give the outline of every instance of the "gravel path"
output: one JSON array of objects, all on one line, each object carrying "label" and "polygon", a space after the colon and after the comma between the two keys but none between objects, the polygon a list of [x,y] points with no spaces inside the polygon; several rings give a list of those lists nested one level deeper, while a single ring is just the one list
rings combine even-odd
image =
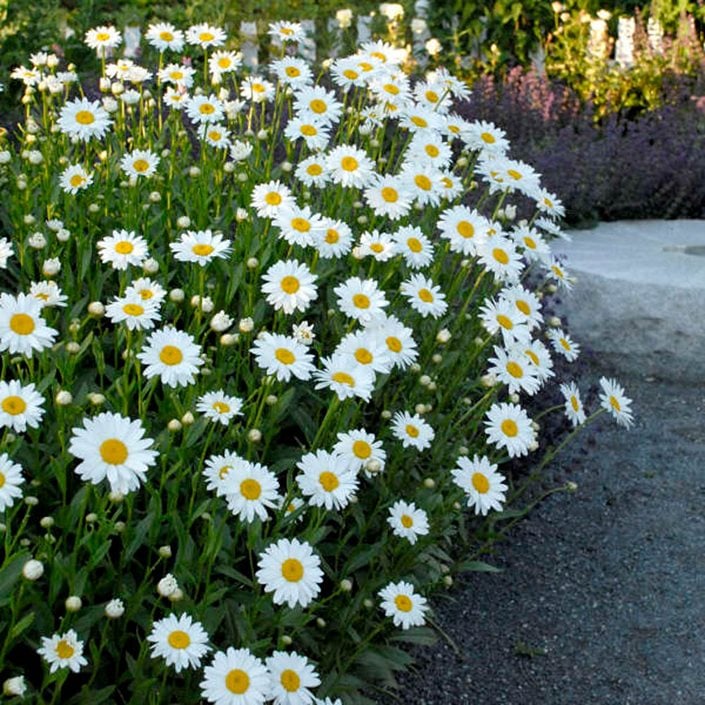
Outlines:
[{"label": "gravel path", "polygon": [[468,574],[435,605],[436,620],[461,649],[460,659],[444,639],[435,646],[416,650],[416,670],[405,677],[398,700],[413,705],[701,705],[705,702],[705,516],[705,388],[654,381],[621,379],[632,399],[637,424],[628,433],[602,417],[595,432],[583,433],[550,470],[549,486],[571,480],[578,484],[578,492],[553,494],[522,521],[488,561],[503,569],[499,574]]}]

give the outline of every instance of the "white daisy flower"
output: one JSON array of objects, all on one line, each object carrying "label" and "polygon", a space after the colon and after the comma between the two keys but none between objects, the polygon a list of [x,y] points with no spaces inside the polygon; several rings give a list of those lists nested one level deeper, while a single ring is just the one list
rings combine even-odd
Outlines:
[{"label": "white daisy flower", "polygon": [[372,476],[366,466],[371,462],[375,462],[379,468],[376,472],[382,472],[386,462],[386,452],[383,448],[382,442],[377,440],[374,435],[362,429],[357,429],[347,432],[341,432],[337,434],[338,440],[333,448],[333,452],[341,457],[352,471],[358,472],[364,469],[367,475]]},{"label": "white daisy flower", "polygon": [[381,606],[386,616],[392,617],[394,625],[406,630],[414,626],[422,626],[425,622],[425,614],[427,610],[427,600],[422,596],[416,593],[412,584],[404,581],[396,583],[390,583],[378,593],[382,601]]},{"label": "white daisy flower", "polygon": [[405,187],[400,177],[393,175],[378,175],[373,183],[366,188],[364,192],[365,199],[376,216],[385,216],[392,220],[397,220],[409,213],[412,203],[411,195]]},{"label": "white daisy flower", "polygon": [[306,86],[297,90],[293,106],[295,113],[301,116],[309,115],[326,124],[331,124],[337,121],[341,114],[343,105],[336,99],[335,93],[327,90],[320,86]]},{"label": "white daisy flower", "polygon": [[387,521],[395,535],[406,539],[413,545],[416,543],[418,536],[427,535],[429,531],[428,517],[425,511],[416,507],[414,503],[409,503],[403,500],[397,500],[389,509],[389,515]]},{"label": "white daisy flower", "polygon": [[578,387],[574,382],[566,383],[560,385],[560,390],[564,397],[565,401],[564,407],[566,416],[575,428],[586,421],[586,415]]},{"label": "white daisy flower", "polygon": [[446,312],[447,308],[447,304],[445,300],[445,296],[435,284],[429,279],[420,274],[415,274],[401,284],[400,289],[401,293],[405,296],[414,310],[421,314],[424,318],[429,315],[433,318],[438,318]]},{"label": "white daisy flower", "polygon": [[533,340],[529,343],[523,343],[524,353],[535,367],[538,378],[542,383],[554,376],[553,367],[553,363],[548,348],[539,340]]},{"label": "white daisy flower", "polygon": [[188,93],[183,89],[179,88],[175,89],[168,87],[163,96],[164,104],[174,110],[181,110],[187,103],[190,97]]},{"label": "white daisy flower", "polygon": [[383,262],[390,260],[396,253],[396,249],[395,242],[391,234],[374,230],[370,232],[363,232],[357,248],[361,257],[368,256],[373,257],[376,261]]},{"label": "white daisy flower", "polygon": [[551,217],[559,219],[565,217],[565,208],[560,200],[552,193],[543,188],[538,190],[535,196],[536,203],[538,210],[549,215]]},{"label": "white daisy flower", "polygon": [[633,424],[633,419],[632,412],[630,407],[632,402],[624,393],[623,387],[617,383],[615,379],[609,379],[605,377],[601,377],[599,381],[601,388],[600,398],[601,406],[613,416],[618,424],[626,428],[630,428]]},{"label": "white daisy flower", "polygon": [[33,296],[21,293],[15,297],[3,292],[0,296],[0,352],[7,350],[10,354],[18,353],[31,358],[34,351],[40,352],[53,345],[58,331],[46,325],[41,315],[42,303]]},{"label": "white daisy flower", "polygon": [[272,181],[255,186],[251,199],[251,205],[257,210],[257,216],[274,218],[281,208],[292,207],[297,206],[289,188],[278,181]]},{"label": "white daisy flower", "polygon": [[509,345],[515,341],[528,343],[530,339],[530,331],[525,318],[513,303],[501,298],[497,300],[487,299],[480,309],[480,319],[485,329],[492,335],[501,333],[505,345]]},{"label": "white daisy flower", "polygon": [[305,607],[318,596],[323,578],[323,572],[320,567],[320,557],[313,550],[309,543],[293,539],[281,539],[272,543],[260,554],[256,576],[258,581],[267,593],[273,593],[273,602],[278,605],[285,603],[291,608],[297,605]]},{"label": "white daisy flower", "polygon": [[323,229],[323,233],[314,244],[321,258],[324,259],[339,258],[349,253],[352,249],[353,241],[352,230],[348,225],[341,221],[327,218],[323,218],[322,225]]},{"label": "white daisy flower", "polygon": [[195,343],[191,335],[170,325],[151,333],[137,357],[145,367],[143,373],[147,380],[158,375],[161,379],[162,383],[170,387],[187,386],[194,383],[199,368],[203,363],[200,346]]},{"label": "white daisy flower", "polygon": [[254,356],[259,367],[269,375],[275,375],[279,381],[288,382],[292,376],[304,381],[309,379],[315,368],[312,362],[313,357],[306,346],[293,337],[265,332],[256,339],[250,351]]},{"label": "white daisy flower", "polygon": [[576,360],[580,353],[580,346],[576,343],[561,329],[551,329],[546,333],[555,351],[561,354],[567,361],[572,362]]},{"label": "white daisy flower", "polygon": [[375,378],[374,372],[367,366],[359,365],[348,356],[334,354],[329,358],[322,358],[323,370],[317,370],[312,374],[316,382],[315,389],[321,389],[328,388],[335,392],[339,399],[357,397],[369,402],[374,386]]},{"label": "white daisy flower", "polygon": [[242,65],[242,54],[231,51],[222,50],[214,52],[209,58],[208,61],[209,70],[214,77],[218,77],[224,74],[236,71]]},{"label": "white daisy flower", "polygon": [[417,344],[413,337],[413,331],[393,316],[382,315],[371,322],[366,328],[370,333],[385,343],[394,365],[401,369],[405,369],[415,362],[418,356]]},{"label": "white daisy flower", "polygon": [[127,176],[136,178],[143,177],[150,177],[155,173],[160,160],[158,156],[149,150],[134,150],[131,152],[127,153],[121,158],[120,163],[121,168]]},{"label": "white daisy flower", "polygon": [[145,301],[137,293],[130,293],[122,297],[118,297],[106,306],[105,312],[107,317],[113,324],[124,323],[129,330],[151,330],[161,318],[158,302],[151,300]]},{"label": "white daisy flower", "polygon": [[440,134],[432,131],[424,131],[415,133],[407,149],[408,158],[413,161],[420,163],[427,163],[432,165],[439,169],[446,169],[450,163],[452,156],[452,152],[449,146],[444,141]]},{"label": "white daisy flower", "polygon": [[475,210],[470,210],[467,206],[457,205],[443,211],[438,221],[437,225],[443,238],[448,240],[452,251],[468,256],[476,256],[486,237],[485,233],[489,227],[489,221]]},{"label": "white daisy flower", "polygon": [[374,164],[363,149],[349,145],[340,145],[333,148],[326,157],[326,165],[332,181],[345,187],[364,188],[371,182],[374,174]]},{"label": "white daisy flower", "polygon": [[363,280],[357,277],[350,277],[343,283],[334,288],[340,310],[349,317],[360,321],[364,324],[370,322],[383,313],[383,309],[388,305],[384,292],[380,290],[376,281],[369,279]]},{"label": "white daisy flower", "polygon": [[149,25],[146,34],[146,39],[153,47],[162,52],[168,49],[177,52],[181,52],[184,45],[184,35],[182,31],[175,28],[172,24],[164,22],[154,23]]},{"label": "white daisy flower", "polygon": [[240,96],[245,100],[250,100],[254,103],[258,104],[267,102],[273,98],[275,94],[275,87],[273,83],[256,75],[252,75],[245,78],[240,85]]},{"label": "white daisy flower", "polygon": [[[192,87],[194,81],[195,69],[184,64],[170,63],[160,70],[157,75],[161,82],[174,84],[178,89],[187,89]],[[187,94],[180,91],[178,93],[188,99]]]},{"label": "white daisy flower", "polygon": [[223,390],[208,392],[200,396],[197,401],[196,410],[201,413],[208,419],[221,424],[227,426],[232,419],[242,414],[243,401],[239,398],[225,394]]},{"label": "white daisy flower", "polygon": [[82,141],[87,141],[94,137],[99,138],[103,137],[108,130],[112,122],[108,114],[101,105],[99,101],[90,101],[84,97],[65,103],[61,109],[59,118],[57,123],[62,133],[66,134],[70,137]]},{"label": "white daisy flower", "polygon": [[13,243],[4,237],[0,239],[0,269],[4,269],[7,268],[7,263],[8,259],[14,255]]},{"label": "white daisy flower", "polygon": [[19,498],[23,495],[20,486],[25,482],[22,472],[22,467],[18,464],[13,462],[6,453],[0,454],[0,513],[14,505],[14,500]]},{"label": "white daisy flower", "polygon": [[105,56],[107,49],[113,49],[120,45],[122,41],[122,37],[119,31],[115,27],[103,25],[89,30],[85,33],[84,41],[89,47],[97,51],[100,56]]},{"label": "white daisy flower", "polygon": [[315,334],[313,325],[304,320],[297,324],[292,324],[292,336],[298,341],[307,346],[311,346],[316,336]]},{"label": "white daisy flower", "polygon": [[530,395],[534,395],[539,390],[541,385],[536,368],[529,359],[525,353],[523,345],[514,343],[510,348],[506,349],[496,346],[494,348],[495,357],[487,359],[491,366],[487,369],[487,373],[494,376],[506,385],[510,394],[522,391]]},{"label": "white daisy flower", "polygon": [[186,108],[187,113],[190,119],[197,124],[208,123],[218,123],[223,119],[224,113],[224,105],[214,94],[209,95],[196,95],[191,97],[188,101]]},{"label": "white daisy flower", "polygon": [[389,349],[383,340],[378,336],[373,335],[367,328],[362,330],[350,333],[343,338],[335,349],[335,355],[349,356],[354,364],[367,366],[376,373],[386,374],[392,369],[393,361]]},{"label": "white daisy flower", "polygon": [[209,229],[202,231],[186,231],[180,235],[180,241],[170,244],[170,248],[174,255],[176,260],[184,262],[195,262],[201,266],[205,266],[214,259],[219,258],[225,259],[229,256],[231,249],[231,241],[223,238],[222,233],[214,233]]},{"label": "white daisy flower", "polygon": [[313,506],[323,506],[328,510],[334,509],[339,510],[348,505],[350,498],[356,491],[358,487],[357,474],[342,457],[324,450],[316,450],[315,452],[304,454],[296,466],[302,471],[295,479],[303,495],[308,498],[309,504]]},{"label": "white daisy flower", "polygon": [[132,281],[125,290],[125,296],[129,296],[133,294],[138,296],[144,301],[153,301],[158,304],[162,302],[166,296],[166,290],[158,283],[147,277],[142,277]]},{"label": "white daisy flower", "polygon": [[461,137],[464,142],[470,149],[480,151],[492,156],[503,156],[509,148],[509,142],[506,138],[506,134],[502,129],[497,127],[492,123],[481,121],[476,121],[469,123],[465,122],[462,128]]},{"label": "white daisy flower", "polygon": [[273,61],[270,65],[270,69],[277,77],[280,83],[290,86],[295,89],[312,84],[313,82],[313,75],[311,70],[307,63],[303,59],[292,56],[286,56],[281,59]]},{"label": "white daisy flower", "polygon": [[262,291],[267,295],[266,301],[277,310],[283,310],[285,314],[290,314],[296,311],[306,311],[310,305],[318,296],[315,284],[317,277],[311,273],[307,265],[294,260],[286,260],[277,262],[269,268],[263,277]]},{"label": "white daisy flower", "polygon": [[538,327],[543,322],[543,317],[540,312],[541,304],[538,298],[534,293],[529,291],[519,284],[503,289],[500,294],[501,297],[514,305],[519,314],[530,330]]},{"label": "white daisy flower", "polygon": [[203,470],[203,474],[206,479],[206,486],[208,490],[215,491],[217,496],[224,497],[233,490],[227,482],[227,477],[233,469],[239,465],[245,465],[250,462],[233,453],[227,452],[221,455],[217,454],[211,455],[205,462]]},{"label": "white daisy flower", "polygon": [[513,282],[518,281],[520,275],[524,268],[524,263],[513,242],[499,234],[484,241],[483,245],[479,249],[479,259],[486,270],[491,272],[498,281]]},{"label": "white daisy flower", "polygon": [[315,688],[321,684],[320,677],[306,657],[300,655],[296,652],[290,652],[274,651],[271,657],[266,659],[266,665],[270,675],[270,696],[273,700],[274,705],[311,705],[315,699],[310,689]]},{"label": "white daisy flower", "polygon": [[200,23],[191,26],[187,29],[185,37],[188,44],[199,46],[204,49],[222,46],[228,37],[222,28],[205,23]]},{"label": "white daisy flower", "polygon": [[235,462],[222,481],[229,510],[242,521],[250,524],[256,517],[265,522],[268,518],[267,508],[276,508],[278,497],[278,478],[265,467],[259,464],[246,461]]},{"label": "white daisy flower", "polygon": [[141,421],[129,419],[114,413],[104,412],[93,418],[83,418],[83,427],[73,427],[68,451],[82,462],[74,470],[84,480],[96,484],[107,478],[111,492],[125,494],[138,489],[145,477],[146,471],[156,463],[157,450],[150,450],[154,440],[145,437]]},{"label": "white daisy flower", "polygon": [[325,149],[330,139],[330,133],[329,128],[326,124],[313,119],[307,119],[300,117],[295,117],[288,121],[284,133],[285,137],[293,142],[299,139],[303,140],[308,148],[313,151],[319,151]]},{"label": "white daisy flower", "polygon": [[530,419],[523,408],[515,404],[507,403],[494,403],[486,414],[485,431],[488,441],[498,448],[505,448],[510,457],[522,456],[527,454],[536,440],[535,433]]},{"label": "white daisy flower", "polygon": [[200,685],[202,697],[215,705],[262,705],[269,698],[270,684],[270,674],[262,661],[245,648],[235,649],[229,646],[226,651],[215,652],[210,665],[205,667]]},{"label": "white daisy flower", "polygon": [[487,515],[489,510],[502,511],[502,506],[505,500],[507,487],[504,476],[497,472],[497,465],[491,463],[487,457],[475,455],[472,460],[463,456],[458,458],[457,467],[451,471],[455,484],[465,492],[468,506],[474,509],[476,514]]},{"label": "white daisy flower", "polygon": [[88,661],[83,655],[84,644],[73,629],[61,634],[55,634],[51,637],[41,637],[42,646],[37,651],[50,666],[50,674],[61,668],[68,668],[75,673],[79,672],[81,667],[87,665]]},{"label": "white daisy flower", "polygon": [[172,613],[166,617],[153,623],[152,630],[147,639],[151,644],[151,658],[164,658],[166,665],[174,667],[177,673],[184,669],[195,668],[200,668],[202,658],[212,648],[206,644],[209,638],[201,623],[193,620],[189,614],[176,615]]},{"label": "white daisy flower", "polygon": [[60,175],[59,182],[60,186],[64,192],[74,195],[89,186],[93,183],[93,175],[84,169],[83,165],[77,164],[73,164],[65,168]]},{"label": "white daisy flower", "polygon": [[561,262],[552,257],[547,264],[547,276],[554,281],[565,290],[571,290],[575,280],[568,272]]},{"label": "white daisy flower", "polygon": [[433,261],[434,255],[434,251],[430,241],[419,227],[409,225],[401,228],[393,235],[398,250],[402,255],[407,265],[413,269],[419,269],[427,266]]},{"label": "white daisy flower", "polygon": [[36,390],[34,383],[23,385],[17,380],[0,381],[0,428],[5,427],[12,429],[16,433],[22,433],[26,431],[27,427],[38,428],[45,411],[42,407],[45,398]]},{"label": "white daisy flower", "polygon": [[521,226],[513,229],[511,233],[511,237],[517,245],[523,249],[523,253],[527,260],[544,262],[550,258],[550,250],[549,246],[538,231],[532,228],[525,226]]},{"label": "white daisy flower", "polygon": [[268,34],[279,41],[286,42],[298,42],[304,39],[304,32],[303,25],[297,22],[283,21],[276,21],[269,24]]},{"label": "white daisy flower", "polygon": [[298,245],[304,247],[312,245],[322,236],[324,228],[322,216],[313,213],[309,206],[299,207],[295,205],[281,207],[277,212],[273,220],[274,225],[280,229],[280,236],[291,245]]},{"label": "white daisy flower", "polygon": [[65,307],[68,297],[63,294],[59,286],[54,281],[46,280],[38,282],[32,282],[30,285],[30,295],[40,301],[42,308],[61,307]]},{"label": "white daisy flower", "polygon": [[403,448],[414,447],[421,451],[430,447],[435,436],[433,428],[417,414],[412,415],[405,411],[399,411],[392,417],[391,429],[395,437],[402,442]]},{"label": "white daisy flower", "polygon": [[424,163],[408,162],[404,166],[400,176],[402,182],[410,195],[416,203],[435,207],[439,204],[443,193],[442,174],[435,166]]},{"label": "white daisy flower", "polygon": [[310,187],[313,186],[322,187],[331,179],[327,169],[325,156],[321,153],[312,155],[300,162],[296,168],[294,174],[296,178],[306,186]]},{"label": "white daisy flower", "polygon": [[126,270],[129,265],[136,266],[141,266],[144,260],[149,256],[146,239],[134,232],[123,230],[113,230],[112,235],[98,241],[97,246],[99,257],[103,263],[110,263],[114,270]]},{"label": "white daisy flower", "polygon": [[444,121],[442,115],[433,109],[428,107],[416,105],[409,105],[401,112],[399,126],[407,129],[412,132],[432,130],[439,131],[444,128]]}]

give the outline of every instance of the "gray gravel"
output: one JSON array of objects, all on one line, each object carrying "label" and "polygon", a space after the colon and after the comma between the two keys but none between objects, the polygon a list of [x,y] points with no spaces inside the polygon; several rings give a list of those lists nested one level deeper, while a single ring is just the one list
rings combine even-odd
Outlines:
[{"label": "gray gravel", "polygon": [[702,705],[705,701],[705,475],[705,388],[654,381],[622,379],[635,410],[636,424],[628,433],[602,416],[595,432],[581,435],[548,472],[548,487],[571,479],[578,484],[578,492],[553,494],[517,525],[488,561],[503,569],[500,574],[472,573],[460,579],[446,597],[435,602],[436,621],[461,648],[461,659],[443,639],[436,646],[416,649],[416,671],[404,676],[398,700],[411,705]]}]

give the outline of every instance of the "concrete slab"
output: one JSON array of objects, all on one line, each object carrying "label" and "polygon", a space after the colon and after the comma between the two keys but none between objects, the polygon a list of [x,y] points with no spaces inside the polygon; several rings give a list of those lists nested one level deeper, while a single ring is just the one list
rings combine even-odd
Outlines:
[{"label": "concrete slab", "polygon": [[566,268],[577,280],[572,291],[563,296],[559,314],[566,319],[566,327],[575,340],[597,353],[597,363],[628,375],[652,376],[705,385],[705,220],[682,220],[678,221],[624,221],[601,224],[593,230],[571,231],[572,242],[554,241],[553,250],[559,257],[565,257]]}]

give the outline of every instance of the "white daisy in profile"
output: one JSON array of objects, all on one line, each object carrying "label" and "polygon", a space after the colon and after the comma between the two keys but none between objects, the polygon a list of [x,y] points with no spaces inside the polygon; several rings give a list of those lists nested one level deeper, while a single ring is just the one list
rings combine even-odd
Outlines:
[{"label": "white daisy in profile", "polygon": [[297,605],[305,607],[318,596],[323,578],[323,572],[320,567],[320,559],[309,543],[295,539],[281,539],[272,543],[260,554],[256,576],[258,581],[267,593],[272,593],[273,602],[278,605],[285,603],[291,608]]},{"label": "white daisy in profile", "polygon": [[93,183],[93,175],[86,170],[81,164],[73,164],[66,167],[62,172],[59,178],[59,182],[60,186],[64,192],[74,195],[89,186]]},{"label": "white daisy in profile", "polygon": [[178,52],[182,51],[184,44],[184,32],[176,28],[170,23],[164,22],[154,23],[149,25],[146,34],[146,38],[149,43],[160,52],[167,50]]},{"label": "white daisy in profile", "polygon": [[378,175],[372,183],[364,190],[364,197],[376,216],[385,216],[392,220],[397,220],[409,213],[412,203],[412,198],[399,177],[394,175]]},{"label": "white daisy in profile", "polygon": [[262,705],[268,699],[270,687],[270,675],[263,662],[252,654],[248,649],[228,647],[226,651],[219,651],[214,654],[210,665],[205,667],[200,685],[202,698],[215,705]]},{"label": "white daisy in profile", "polygon": [[214,233],[209,229],[202,231],[186,231],[182,233],[178,242],[170,243],[170,248],[174,255],[176,260],[184,262],[192,262],[197,263],[201,266],[205,266],[216,258],[226,259],[229,255],[231,250],[231,241],[224,238],[222,233]]},{"label": "white daisy in profile", "polygon": [[418,356],[417,344],[413,337],[413,331],[405,325],[394,316],[381,315],[371,321],[366,330],[379,339],[384,342],[390,355],[393,365],[401,369],[405,369],[415,362]]},{"label": "white daisy in profile", "polygon": [[350,277],[343,283],[334,288],[340,310],[349,317],[360,321],[364,324],[370,322],[383,313],[383,309],[388,305],[384,292],[379,287],[375,280],[367,279],[363,280],[358,277]]},{"label": "white daisy in profile", "polygon": [[310,705],[316,701],[310,689],[320,686],[321,681],[319,675],[306,657],[294,652],[274,651],[271,657],[266,658],[266,664],[270,677],[269,697],[273,699],[274,705]]},{"label": "white daisy in profile", "polygon": [[623,387],[614,380],[602,376],[599,381],[601,389],[600,398],[601,407],[613,416],[618,424],[626,428],[630,428],[633,424],[633,418],[631,408],[631,401],[624,393]]},{"label": "white daisy in profile", "polygon": [[560,390],[565,400],[564,408],[566,416],[574,428],[585,422],[586,415],[578,387],[573,381],[569,383],[564,383],[560,385]]},{"label": "white daisy in profile", "polygon": [[110,485],[111,492],[126,494],[137,489],[144,480],[147,470],[156,463],[157,451],[150,449],[153,444],[153,439],[144,437],[145,432],[140,420],[133,420],[111,412],[103,412],[95,417],[83,419],[83,427],[73,427],[68,451],[81,462],[74,470],[83,479],[97,485],[106,478]]},{"label": "white daisy in profile", "polygon": [[279,497],[278,490],[278,481],[276,475],[260,464],[247,461],[242,461],[235,463],[224,479],[225,495],[229,510],[242,521],[250,524],[256,517],[263,521],[268,519],[267,509],[275,508]]},{"label": "white daisy in profile", "polygon": [[414,447],[419,450],[424,450],[431,446],[435,433],[432,427],[417,414],[412,415],[405,411],[401,412],[396,412],[392,419],[391,429],[395,437],[402,442],[403,447]]},{"label": "white daisy in profile", "polygon": [[17,380],[0,381],[0,428],[5,427],[12,429],[16,433],[23,433],[28,428],[38,428],[45,411],[42,407],[45,398],[36,390],[34,383],[23,385]]},{"label": "white daisy in profile", "polygon": [[447,304],[445,300],[445,295],[441,292],[440,288],[429,279],[420,274],[415,274],[401,284],[400,288],[401,292],[407,299],[412,308],[419,313],[425,318],[430,315],[433,318],[437,318],[443,315],[447,309]]},{"label": "white daisy in profile", "polygon": [[13,243],[4,237],[0,239],[0,269],[4,269],[8,267],[7,266],[8,259],[14,255]]},{"label": "white daisy in profile", "polygon": [[526,411],[518,405],[510,403],[494,403],[486,414],[485,431],[488,441],[500,449],[505,448],[510,458],[527,455],[536,441],[536,435]]},{"label": "white daisy in profile", "polygon": [[51,637],[41,637],[42,646],[37,651],[50,666],[50,674],[61,668],[68,668],[75,673],[79,672],[81,667],[87,665],[88,661],[83,655],[84,643],[78,639],[77,633],[72,629],[62,634],[55,634]]},{"label": "white daisy in profile", "polygon": [[90,101],[85,98],[80,98],[65,103],[61,109],[59,118],[57,123],[62,133],[66,134],[70,137],[80,141],[87,141],[94,137],[99,138],[104,136],[112,123],[108,113],[104,109],[99,101]]},{"label": "white daisy in profile", "polygon": [[572,362],[576,360],[580,353],[580,346],[576,343],[561,329],[552,329],[546,332],[554,350],[563,356],[568,362]]},{"label": "white daisy in profile", "polygon": [[160,160],[156,154],[149,150],[134,150],[131,152],[124,154],[120,161],[120,165],[123,172],[129,177],[139,178],[140,177],[150,177],[155,173]]},{"label": "white daisy in profile", "polygon": [[484,242],[489,225],[489,221],[481,214],[462,205],[457,205],[443,211],[440,216],[437,225],[440,231],[441,237],[449,241],[451,250],[469,256],[477,256],[480,247]]},{"label": "white daisy in profile", "polygon": [[184,669],[195,668],[200,668],[202,658],[212,649],[207,643],[209,638],[201,623],[193,620],[190,615],[184,613],[179,616],[172,613],[166,617],[153,623],[152,630],[146,638],[152,644],[150,648],[152,658],[163,658],[168,666],[173,666],[177,673]]},{"label": "white daisy in profile", "polygon": [[332,181],[345,187],[363,188],[369,184],[374,174],[374,164],[363,149],[354,146],[340,145],[329,151],[326,160],[326,165]]},{"label": "white daisy in profile", "polygon": [[186,111],[189,118],[196,124],[211,123],[218,123],[224,118],[224,104],[213,94],[207,95],[195,95],[190,98],[186,105]]},{"label": "white daisy in profile", "polygon": [[349,356],[354,363],[363,366],[368,366],[373,372],[385,374],[389,372],[394,364],[388,347],[380,337],[373,334],[366,329],[346,334],[336,348],[334,354],[338,355]]},{"label": "white daisy in profile", "polygon": [[429,528],[428,517],[425,511],[416,507],[414,503],[409,503],[403,500],[397,500],[389,509],[389,515],[387,521],[395,535],[407,539],[413,546],[416,542],[418,537],[429,534]]},{"label": "white daisy in profile", "polygon": [[18,353],[32,358],[34,351],[40,352],[53,345],[58,331],[46,325],[41,315],[42,303],[31,295],[20,293],[16,297],[3,292],[0,296],[0,352],[7,351],[11,354]]},{"label": "white daisy in profile", "polygon": [[14,505],[14,501],[22,496],[22,492],[20,487],[24,482],[24,478],[22,472],[22,467],[18,464],[13,462],[5,452],[0,455],[0,513]]},{"label": "white daisy in profile", "polygon": [[137,357],[145,367],[143,374],[148,380],[158,375],[161,379],[162,383],[170,387],[187,386],[194,383],[199,368],[203,363],[200,346],[196,344],[192,336],[187,332],[178,330],[169,325],[151,333]]},{"label": "white daisy in profile", "polygon": [[66,307],[68,298],[54,281],[48,280],[43,280],[38,282],[32,282],[30,285],[30,295],[40,301],[42,308],[61,307]]},{"label": "white daisy in profile", "polygon": [[313,376],[316,381],[315,389],[331,389],[337,396],[341,400],[354,397],[358,397],[369,402],[374,387],[375,373],[367,366],[362,366],[351,360],[349,356],[335,354],[329,358],[321,358],[323,369],[314,371]]},{"label": "white daisy in profile", "polygon": [[497,465],[491,463],[487,457],[475,455],[472,460],[463,456],[458,458],[457,467],[451,471],[454,483],[465,492],[468,506],[474,509],[476,514],[487,515],[489,510],[502,511],[502,506],[505,500],[507,487],[504,476],[497,472]]},{"label": "white daisy in profile", "polygon": [[151,330],[161,318],[158,302],[154,300],[144,300],[137,294],[132,292],[121,297],[116,298],[105,307],[106,317],[114,324],[124,323],[129,330]]},{"label": "white daisy in profile", "polygon": [[240,398],[228,395],[222,390],[208,392],[200,396],[197,401],[196,410],[201,413],[210,420],[221,424],[227,426],[234,417],[242,415],[242,410],[243,402]]},{"label": "white daisy in profile", "polygon": [[300,116],[309,116],[315,118],[326,124],[331,124],[337,121],[341,114],[343,106],[336,98],[335,93],[320,86],[307,86],[298,90],[296,94],[293,107],[295,112]]},{"label": "white daisy in profile", "polygon": [[333,448],[333,452],[342,458],[350,469],[356,472],[365,469],[367,476],[372,475],[366,468],[372,462],[376,463],[378,468],[377,472],[383,472],[386,461],[386,452],[381,441],[377,440],[374,434],[368,432],[363,429],[357,429],[347,432],[341,432],[337,434],[337,441]]},{"label": "white daisy in profile", "polygon": [[323,218],[322,224],[323,230],[319,238],[314,244],[321,258],[324,259],[339,258],[349,253],[352,249],[353,241],[352,230],[348,225],[341,221],[328,218]]},{"label": "white daisy in profile", "polygon": [[554,281],[565,290],[571,290],[575,279],[569,273],[562,263],[552,257],[547,264],[547,276]]},{"label": "white daisy in profile", "polygon": [[227,36],[224,30],[220,27],[214,26],[207,23],[200,23],[190,26],[186,31],[186,42],[192,45],[199,46],[204,49],[221,46],[225,43]]},{"label": "white daisy in profile", "polygon": [[263,277],[264,283],[262,287],[263,293],[267,294],[266,301],[277,310],[283,310],[285,314],[290,314],[296,311],[306,311],[312,301],[316,299],[318,294],[315,284],[317,277],[311,273],[307,265],[294,260],[286,260],[277,262],[269,268]]},{"label": "white daisy in profile", "polygon": [[84,41],[88,47],[97,51],[100,56],[105,56],[108,49],[113,49],[119,46],[122,41],[122,37],[119,31],[114,27],[105,25],[90,29],[85,34]]},{"label": "white daisy in profile", "polygon": [[425,622],[425,614],[428,608],[426,598],[416,593],[412,584],[404,581],[396,583],[390,583],[378,593],[382,601],[381,606],[386,616],[392,617],[394,625],[406,630],[414,626],[422,626]]},{"label": "white daisy in profile", "polygon": [[434,253],[433,248],[429,239],[422,231],[419,227],[408,225],[400,228],[393,236],[397,247],[397,251],[401,253],[407,265],[413,269],[419,269],[427,266],[433,261]]},{"label": "white daisy in profile", "polygon": [[312,362],[313,357],[306,346],[293,337],[265,332],[256,339],[250,351],[254,356],[259,367],[269,375],[275,375],[279,381],[288,382],[292,376],[304,381],[309,379],[315,368]]},{"label": "white daisy in profile", "polygon": [[110,263],[114,270],[126,270],[129,265],[140,266],[149,255],[146,239],[132,231],[120,230],[113,230],[112,235],[98,241],[97,246],[99,257],[103,263]]},{"label": "white daisy in profile", "polygon": [[541,385],[536,368],[525,354],[525,346],[516,343],[508,348],[494,347],[494,356],[488,359],[489,366],[487,373],[494,376],[506,385],[510,394],[522,391],[532,396],[539,390]]},{"label": "white daisy in profile", "polygon": [[309,504],[313,506],[323,506],[328,510],[334,509],[339,510],[348,505],[350,498],[356,491],[358,487],[357,472],[351,468],[344,458],[333,453],[319,449],[314,452],[303,455],[297,465],[301,472],[295,479],[303,495],[308,498]]},{"label": "white daisy in profile", "polygon": [[251,198],[251,204],[256,210],[258,216],[271,218],[275,217],[281,208],[291,207],[295,207],[296,204],[289,188],[278,181],[270,181],[270,182],[259,184],[253,190]]}]

